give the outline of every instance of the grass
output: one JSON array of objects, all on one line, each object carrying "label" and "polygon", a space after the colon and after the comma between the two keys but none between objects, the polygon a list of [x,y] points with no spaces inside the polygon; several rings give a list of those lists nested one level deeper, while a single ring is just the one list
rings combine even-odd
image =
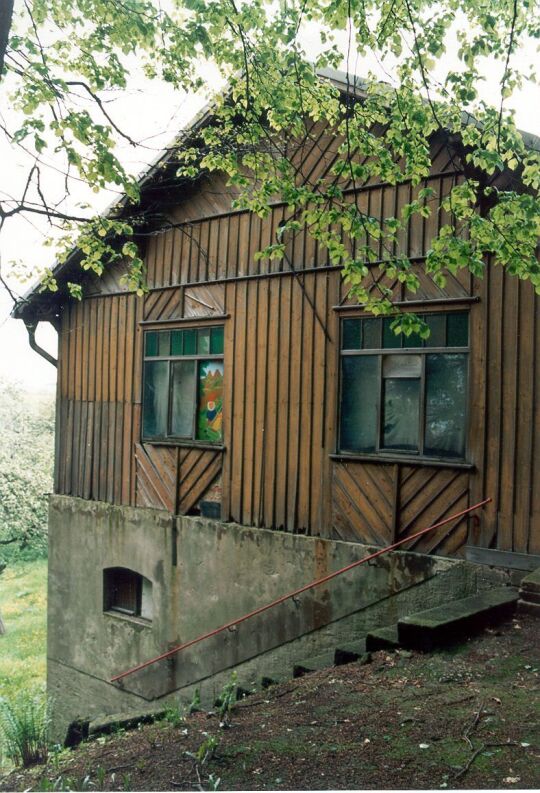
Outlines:
[{"label": "grass", "polygon": [[[0,614],[4,623],[6,634],[0,636],[0,698],[12,703],[44,689],[46,676],[46,610],[47,560],[42,559],[30,562],[22,562],[11,565],[0,575]],[[0,765],[2,757],[0,752]]]}]

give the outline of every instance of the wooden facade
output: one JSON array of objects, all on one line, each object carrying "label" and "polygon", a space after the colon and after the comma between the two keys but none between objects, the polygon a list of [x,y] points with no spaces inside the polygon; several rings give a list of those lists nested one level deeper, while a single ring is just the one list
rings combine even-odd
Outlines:
[{"label": "wooden facade", "polygon": [[[173,209],[176,227],[147,237],[145,255],[150,291],[143,299],[125,291],[116,271],[86,284],[83,302],[65,301],[61,311],[59,357],[56,492],[110,503],[162,509],[174,514],[192,514],[209,494],[221,503],[221,520],[384,546],[489,496],[494,502],[476,519],[449,524],[412,545],[416,551],[446,555],[463,555],[466,544],[530,554],[540,554],[540,429],[538,353],[540,349],[539,299],[530,284],[507,275],[500,267],[488,266],[483,280],[473,280],[468,271],[449,277],[443,290],[424,274],[422,264],[432,238],[445,219],[443,210],[434,211],[430,218],[412,217],[398,244],[417,263],[421,286],[416,294],[404,294],[400,284],[381,277],[399,303],[408,300],[415,311],[468,311],[470,316],[469,422],[466,463],[378,459],[338,452],[337,426],[339,405],[340,323],[344,317],[362,316],[362,309],[349,299],[339,266],[330,266],[326,251],[301,231],[289,240],[285,261],[259,261],[254,253],[274,241],[287,208],[276,203],[266,220],[244,211],[231,211],[231,195],[221,179],[205,179]],[[223,445],[146,443],[141,440],[143,333],[146,329],[200,327],[210,323],[225,326]],[[346,186],[347,195],[369,214],[382,220],[413,199],[419,187],[368,183],[360,187]],[[304,177],[313,181],[324,175],[336,158],[336,140],[319,130],[299,148],[298,159]],[[445,145],[434,145],[432,175],[422,185],[434,188],[436,206],[461,176]],[[375,263],[368,278],[374,290],[381,275]]]}]

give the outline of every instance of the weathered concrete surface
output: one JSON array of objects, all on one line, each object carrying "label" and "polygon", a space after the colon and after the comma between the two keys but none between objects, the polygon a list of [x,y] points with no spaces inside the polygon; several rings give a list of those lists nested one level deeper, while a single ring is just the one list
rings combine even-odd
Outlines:
[{"label": "weathered concrete surface", "polygon": [[429,650],[436,646],[450,644],[479,630],[486,625],[511,616],[515,611],[518,599],[517,589],[513,587],[503,587],[484,592],[401,618],[398,623],[398,634],[400,642],[406,647],[422,650]]},{"label": "weathered concrete surface", "polygon": [[[50,500],[50,519],[48,673],[49,689],[55,700],[54,717],[57,734],[73,719],[152,707],[181,691],[183,701],[189,701],[196,686],[207,701],[213,700],[236,666],[245,686],[281,670],[290,675],[295,662],[334,649],[338,644],[360,639],[375,628],[396,623],[401,616],[506,582],[505,574],[465,562],[397,552],[382,557],[197,646],[125,679],[122,689],[107,682],[115,674],[167,650],[170,646],[189,640],[313,580],[365,556],[369,549],[360,545],[220,523],[209,519],[184,517],[174,520],[166,513],[150,509],[119,507],[56,495]],[[103,612],[103,569],[112,566],[128,567],[142,574],[153,583],[153,619],[151,624]]]}]

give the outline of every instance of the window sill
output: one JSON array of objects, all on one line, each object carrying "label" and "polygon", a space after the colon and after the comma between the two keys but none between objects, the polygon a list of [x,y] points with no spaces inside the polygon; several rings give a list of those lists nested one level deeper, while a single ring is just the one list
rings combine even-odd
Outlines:
[{"label": "window sill", "polygon": [[224,452],[226,448],[224,445],[187,439],[159,439],[143,438],[140,443],[156,446],[165,446],[180,447],[195,448]]},{"label": "window sill", "polygon": [[464,461],[435,459],[408,455],[391,455],[345,452],[329,454],[330,459],[343,462],[349,461],[353,461],[387,464],[396,464],[401,463],[409,465],[458,469],[469,470],[475,470],[476,466],[472,463]]},{"label": "window sill", "polygon": [[147,628],[152,628],[152,621],[139,616],[133,615],[125,614],[121,612],[113,610],[108,610],[103,612],[104,616],[110,617],[116,619]]}]

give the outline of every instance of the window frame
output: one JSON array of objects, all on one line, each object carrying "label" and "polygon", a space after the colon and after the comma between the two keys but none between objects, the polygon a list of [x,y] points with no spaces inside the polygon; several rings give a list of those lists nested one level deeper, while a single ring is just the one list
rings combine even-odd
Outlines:
[{"label": "window frame", "polygon": [[[374,462],[403,463],[426,465],[433,464],[446,467],[467,468],[475,467],[470,463],[469,432],[471,409],[471,313],[462,307],[446,310],[434,310],[427,306],[414,312],[419,315],[426,316],[440,315],[446,317],[451,314],[463,313],[467,315],[467,346],[460,347],[450,346],[382,347],[359,349],[344,349],[344,321],[351,319],[373,319],[373,314],[361,313],[339,317],[339,330],[338,395],[336,417],[336,436],[335,451],[331,458],[363,459]],[[464,452],[462,457],[448,457],[425,454],[426,386],[426,361],[428,355],[453,355],[466,355],[467,392],[465,402],[464,441]],[[390,355],[420,355],[420,378],[402,378],[406,379],[419,379],[420,385],[418,428],[418,451],[402,450],[383,446],[384,414],[383,406],[384,394],[384,377],[383,372],[384,358]],[[376,415],[377,429],[375,451],[350,450],[341,448],[341,427],[343,396],[343,370],[342,359],[346,356],[367,356],[377,356],[377,373],[378,381]],[[381,317],[380,343],[383,343],[383,322],[386,317]]]},{"label": "window frame", "polygon": [[[133,569],[121,566],[104,567],[102,573],[103,589],[103,614],[115,616],[131,620],[142,621],[146,624],[151,624],[153,620],[153,582],[144,575]],[[116,593],[121,589],[118,580],[119,575],[123,577],[122,586],[129,582],[134,589],[134,608],[129,608],[116,603],[117,598]],[[144,613],[148,606],[148,596],[150,604],[149,615]]]},{"label": "window frame", "polygon": [[[220,328],[225,335],[225,324],[222,317],[219,321],[203,322],[196,318],[194,322],[163,326],[159,324],[147,323],[142,329],[142,357],[140,438],[142,443],[158,445],[185,446],[195,446],[203,448],[223,449],[223,432],[221,440],[217,441],[196,438],[198,407],[199,361],[221,361],[223,365],[223,378],[225,384],[225,377],[224,352],[220,353],[170,355],[146,355],[146,341],[148,333],[168,332],[171,334],[175,331],[194,331],[207,330],[211,333],[211,329]],[[146,384],[146,362],[168,362],[167,403],[167,434],[162,436],[149,436],[144,434],[144,407]],[[173,397],[172,363],[191,360],[196,361],[193,391],[193,411],[191,429],[191,436],[183,436],[170,433],[172,417]]]}]

